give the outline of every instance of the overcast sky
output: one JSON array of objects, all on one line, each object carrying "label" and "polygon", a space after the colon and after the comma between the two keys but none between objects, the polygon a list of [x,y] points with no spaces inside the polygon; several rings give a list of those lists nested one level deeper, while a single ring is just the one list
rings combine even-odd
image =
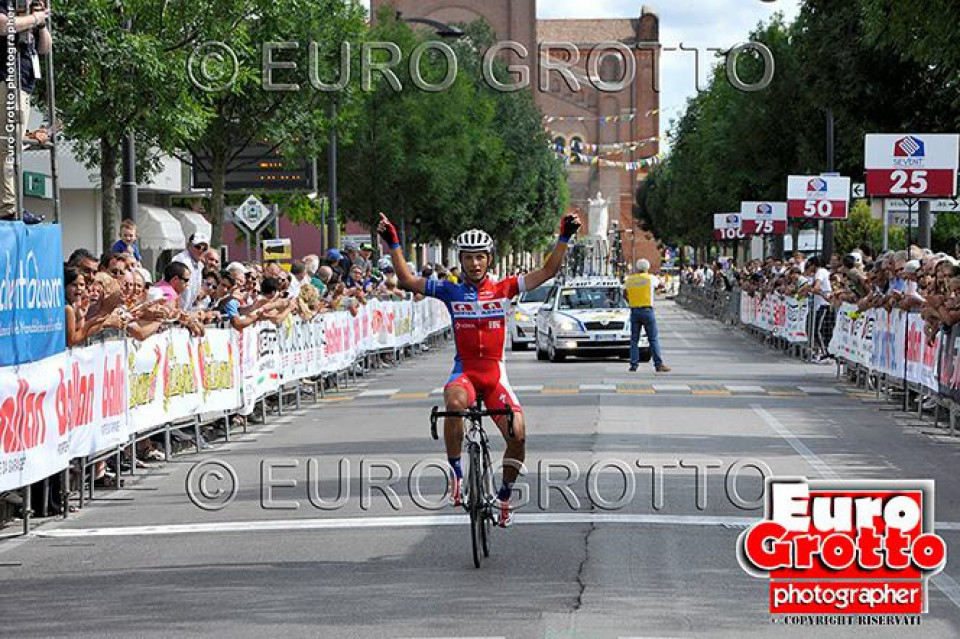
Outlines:
[{"label": "overcast sky", "polygon": [[[681,42],[687,46],[728,48],[744,41],[755,26],[778,11],[783,13],[788,21],[796,17],[801,0],[776,0],[769,2],[758,0],[664,0],[646,3],[635,0],[539,0],[538,5],[538,18],[639,18],[641,6],[647,3],[660,17],[660,42],[665,47],[677,47]],[[687,99],[696,93],[694,54],[679,52],[663,52],[661,60],[661,135],[665,132],[671,119],[679,116]],[[712,54],[701,53],[701,84],[708,76],[707,61]],[[369,8],[368,0],[362,2]]]}]

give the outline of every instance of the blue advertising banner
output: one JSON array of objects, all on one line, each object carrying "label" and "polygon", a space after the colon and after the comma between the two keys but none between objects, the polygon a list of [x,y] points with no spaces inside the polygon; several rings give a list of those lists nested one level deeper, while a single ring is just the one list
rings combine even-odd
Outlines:
[{"label": "blue advertising banner", "polygon": [[0,222],[0,366],[10,366],[40,360],[61,352],[65,349],[65,331],[63,269],[61,230],[58,225],[26,225],[21,222]]}]

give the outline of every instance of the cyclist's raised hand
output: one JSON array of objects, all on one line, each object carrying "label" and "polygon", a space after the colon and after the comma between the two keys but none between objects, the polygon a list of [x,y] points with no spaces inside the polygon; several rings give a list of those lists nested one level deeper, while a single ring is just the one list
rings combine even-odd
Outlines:
[{"label": "cyclist's raised hand", "polygon": [[582,223],[577,213],[570,213],[562,218],[560,232],[560,236],[568,239],[574,236],[581,227]]},{"label": "cyclist's raised hand", "polygon": [[[426,286],[426,281],[410,271],[405,260],[402,255],[394,254],[393,264],[400,287],[418,294],[424,294]],[[390,251],[399,251],[400,247],[399,236],[395,227],[382,211],[377,229],[379,235],[388,245]]]},{"label": "cyclist's raised hand", "polygon": [[377,229],[379,235],[387,244],[389,249],[393,249],[400,246],[399,236],[395,227],[382,211],[380,214],[380,220]]}]

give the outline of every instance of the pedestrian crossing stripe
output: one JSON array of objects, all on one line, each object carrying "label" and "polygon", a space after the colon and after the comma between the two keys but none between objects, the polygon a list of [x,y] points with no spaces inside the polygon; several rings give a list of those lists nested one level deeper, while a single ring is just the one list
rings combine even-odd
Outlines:
[{"label": "pedestrian crossing stripe", "polygon": [[[593,383],[589,384],[554,386],[542,385],[514,386],[513,390],[519,396],[540,395],[588,395],[599,394],[693,396],[714,397],[742,397],[746,396],[791,397],[824,396],[843,397],[860,396],[848,389],[823,386],[773,386],[697,383],[685,384],[673,383],[640,384],[634,383]],[[321,401],[325,403],[336,403],[356,399],[409,400],[426,399],[442,395],[443,388],[428,390],[408,390],[391,388],[378,390],[365,390],[349,396],[329,396]]]}]

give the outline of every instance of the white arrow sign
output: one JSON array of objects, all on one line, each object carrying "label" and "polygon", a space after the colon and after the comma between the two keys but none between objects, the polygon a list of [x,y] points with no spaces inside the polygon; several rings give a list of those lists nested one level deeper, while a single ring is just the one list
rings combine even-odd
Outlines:
[{"label": "white arrow sign", "polygon": [[866,187],[864,183],[854,183],[851,188],[851,199],[862,199],[866,197]]},{"label": "white arrow sign", "polygon": [[[929,200],[931,205],[930,211],[934,212],[960,212],[960,201],[957,199],[944,198],[946,199]],[[885,209],[888,211],[908,211],[910,208],[905,200],[899,199],[885,199]],[[916,212],[919,210],[919,204],[914,202],[913,211]]]}]

